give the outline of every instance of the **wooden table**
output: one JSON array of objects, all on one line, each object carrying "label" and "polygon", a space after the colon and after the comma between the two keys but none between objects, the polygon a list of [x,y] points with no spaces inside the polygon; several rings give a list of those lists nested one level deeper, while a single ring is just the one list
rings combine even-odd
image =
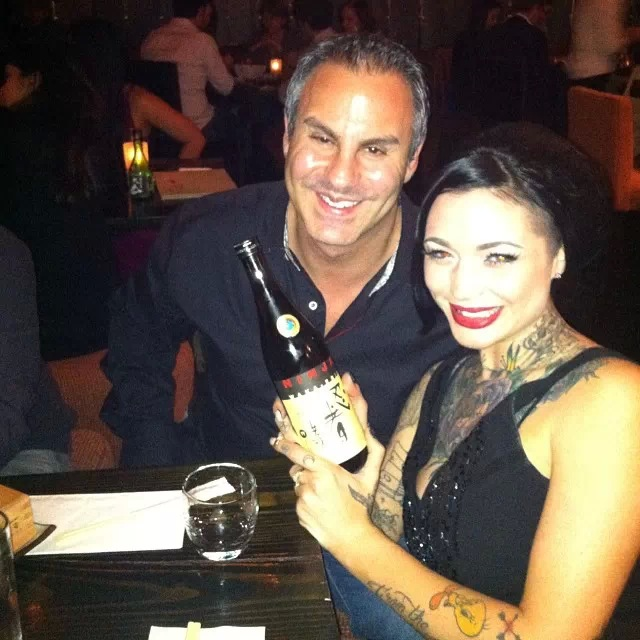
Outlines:
[{"label": "wooden table", "polygon": [[[204,628],[222,625],[265,626],[267,640],[339,639],[339,634],[329,594],[318,544],[297,522],[292,484],[287,472],[289,465],[283,458],[246,463],[256,476],[260,493],[260,510],[255,534],[248,548],[238,559],[225,563],[214,563],[199,556],[186,537],[183,549],[146,552],[48,556],[24,556],[15,560],[24,640],[147,640],[151,625],[185,627],[189,620],[201,621]],[[78,493],[178,489],[191,467],[126,471],[114,470],[3,478],[4,484],[31,494]]]},{"label": "wooden table", "polygon": [[[122,211],[123,215],[116,215],[107,219],[107,224],[111,230],[117,233],[135,230],[148,229],[159,229],[170,214],[187,201],[179,199],[163,201],[156,189],[150,199],[140,200],[133,200],[126,194],[122,196],[126,199],[126,206]],[[154,172],[161,171],[172,171],[180,169],[201,167],[213,169],[224,169],[223,161],[219,158],[177,159],[157,158],[151,160],[151,167]]]}]

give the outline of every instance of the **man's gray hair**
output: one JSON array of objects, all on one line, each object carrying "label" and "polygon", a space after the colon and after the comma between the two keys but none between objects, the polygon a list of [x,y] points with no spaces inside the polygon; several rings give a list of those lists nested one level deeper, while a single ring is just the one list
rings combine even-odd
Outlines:
[{"label": "man's gray hair", "polygon": [[301,94],[310,76],[320,64],[329,63],[343,66],[352,71],[365,71],[370,74],[395,73],[401,76],[407,83],[412,93],[413,113],[412,133],[409,154],[411,159],[425,138],[430,109],[428,89],[421,66],[410,52],[403,46],[384,37],[370,34],[356,34],[339,36],[323,41],[311,49],[300,58],[287,89],[285,104],[285,114],[288,124],[288,134],[292,135],[295,128]]}]

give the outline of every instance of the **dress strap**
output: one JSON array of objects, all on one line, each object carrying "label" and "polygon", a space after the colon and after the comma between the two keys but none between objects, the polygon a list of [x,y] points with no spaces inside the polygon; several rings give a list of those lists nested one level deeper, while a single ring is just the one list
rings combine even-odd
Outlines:
[{"label": "dress strap", "polygon": [[[523,421],[547,392],[557,383],[574,370],[591,361],[604,358],[628,359],[619,353],[603,347],[590,347],[580,352],[576,356],[565,362],[543,378],[523,384],[512,396],[512,408],[514,415],[519,415],[519,422]],[[524,414],[519,413],[526,407],[528,408]]]}]

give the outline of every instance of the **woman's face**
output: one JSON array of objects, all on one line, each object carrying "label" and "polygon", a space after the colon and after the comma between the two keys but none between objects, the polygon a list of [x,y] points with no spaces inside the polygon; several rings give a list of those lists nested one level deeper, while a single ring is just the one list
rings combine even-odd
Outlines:
[{"label": "woman's face", "polygon": [[550,286],[553,276],[564,271],[564,249],[554,252],[549,241],[541,232],[542,225],[536,222],[534,214],[523,206],[497,196],[487,189],[478,189],[467,192],[442,194],[434,201],[427,220],[424,243],[425,255],[425,281],[434,299],[447,317],[453,336],[462,345],[472,349],[505,348],[529,334],[536,322],[551,305]]},{"label": "woman's face", "polygon": [[0,107],[11,109],[24,102],[35,90],[39,83],[39,74],[36,73],[23,75],[22,71],[17,67],[11,64],[6,64],[4,72],[4,82],[0,87]]},{"label": "woman's face", "polygon": [[342,28],[345,33],[359,33],[361,26],[360,21],[356,12],[352,7],[346,6],[342,9],[341,18],[341,24]]}]

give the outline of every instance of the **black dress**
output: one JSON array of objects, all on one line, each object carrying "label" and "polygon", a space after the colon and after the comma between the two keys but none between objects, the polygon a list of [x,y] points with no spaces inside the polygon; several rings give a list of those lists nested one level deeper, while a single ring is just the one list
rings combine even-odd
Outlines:
[{"label": "black dress", "polygon": [[435,444],[440,410],[445,393],[461,361],[459,357],[444,361],[434,374],[425,393],[419,425],[403,471],[405,536],[410,553],[439,574],[479,592],[517,606],[523,593],[530,552],[549,486],[549,480],[538,472],[525,455],[519,436],[519,425],[553,385],[573,370],[593,359],[620,355],[601,348],[593,348],[584,351],[559,367],[545,378],[525,383],[505,398],[482,419],[433,476],[421,500],[416,493],[417,474],[431,457]]}]

